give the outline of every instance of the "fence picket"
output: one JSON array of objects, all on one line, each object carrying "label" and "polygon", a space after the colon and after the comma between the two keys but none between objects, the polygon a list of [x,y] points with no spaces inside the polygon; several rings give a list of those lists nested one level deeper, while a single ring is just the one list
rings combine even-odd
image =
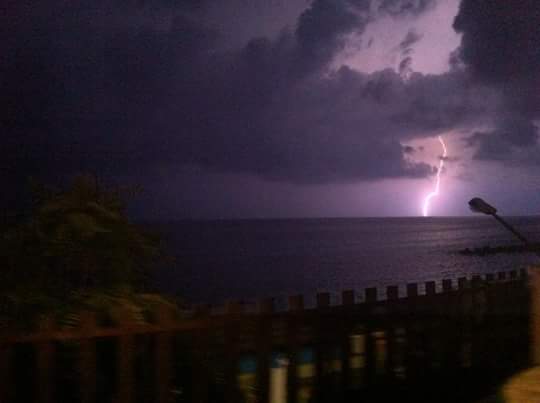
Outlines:
[{"label": "fence picket", "polygon": [[129,332],[129,327],[133,325],[130,312],[120,312],[118,316],[120,322],[119,325],[125,328],[125,332],[117,338],[117,399],[118,403],[132,403],[134,400],[134,374],[134,359],[135,339],[134,334]]},{"label": "fence picket", "polygon": [[[156,366],[155,378],[157,394],[156,403],[166,403],[170,401],[171,377],[171,370],[172,365],[171,360],[172,354],[171,337],[171,333],[167,331],[156,334],[155,361],[156,359],[155,368]],[[171,312],[164,306],[160,306],[156,312],[156,322],[157,324],[166,328],[171,326],[173,323],[171,316]]]},{"label": "fence picket", "polygon": [[[37,381],[37,400],[41,403],[53,403],[53,377],[52,377],[54,369],[54,346],[52,340],[44,340],[36,344],[37,354],[36,353]],[[54,329],[54,324],[51,318],[46,317],[40,319],[38,326],[38,331],[41,333],[46,333]]]},{"label": "fence picket", "polygon": [[0,344],[0,402],[8,402],[12,400],[13,391],[12,372],[12,346],[5,344]]},{"label": "fence picket", "polygon": [[[82,403],[95,403],[96,397],[96,341],[92,338],[84,338],[80,340],[79,346],[80,350],[79,354],[81,381],[80,394]],[[80,330],[82,335],[92,333],[96,328],[96,319],[94,314],[90,312],[82,312],[81,317]]]}]

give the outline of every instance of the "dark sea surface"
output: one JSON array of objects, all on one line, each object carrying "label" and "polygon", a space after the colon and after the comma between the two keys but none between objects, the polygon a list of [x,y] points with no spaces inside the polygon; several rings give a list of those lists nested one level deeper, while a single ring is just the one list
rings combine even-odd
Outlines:
[{"label": "dark sea surface", "polygon": [[[362,218],[207,221],[183,221],[153,224],[162,235],[169,253],[177,259],[158,272],[157,281],[161,290],[179,295],[191,302],[218,303],[232,299],[252,301],[262,297],[282,298],[295,294],[304,294],[309,305],[318,291],[328,291],[337,295],[344,289],[360,289],[371,286],[404,285],[409,282],[418,282],[523,268],[540,262],[540,258],[533,254],[500,254],[484,256],[465,256],[457,252],[465,248],[519,244],[511,234],[491,217],[476,216],[463,218]],[[533,242],[540,242],[540,217],[513,217],[507,219]]]}]

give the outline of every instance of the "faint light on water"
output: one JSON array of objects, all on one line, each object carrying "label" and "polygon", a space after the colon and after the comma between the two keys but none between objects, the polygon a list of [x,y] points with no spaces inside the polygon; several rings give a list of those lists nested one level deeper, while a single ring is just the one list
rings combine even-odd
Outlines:
[{"label": "faint light on water", "polygon": [[271,360],[270,379],[270,388],[269,392],[270,396],[269,403],[287,403],[287,377],[289,361],[285,355],[281,353],[274,353]]}]

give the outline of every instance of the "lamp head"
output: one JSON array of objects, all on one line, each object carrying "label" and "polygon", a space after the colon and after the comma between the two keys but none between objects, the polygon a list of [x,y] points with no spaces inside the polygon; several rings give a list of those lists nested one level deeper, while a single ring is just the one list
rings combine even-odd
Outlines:
[{"label": "lamp head", "polygon": [[468,202],[470,209],[474,212],[481,213],[489,215],[493,215],[497,213],[497,209],[486,202],[480,198],[473,198]]}]

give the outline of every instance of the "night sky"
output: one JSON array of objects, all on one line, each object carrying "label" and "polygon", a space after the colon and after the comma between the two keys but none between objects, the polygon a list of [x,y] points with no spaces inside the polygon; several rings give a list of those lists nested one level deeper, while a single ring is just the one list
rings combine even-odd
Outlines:
[{"label": "night sky", "polygon": [[540,0],[68,0],[7,0],[0,9],[0,114],[1,118],[0,175],[4,185],[0,201],[1,208],[16,209],[24,203],[28,177],[50,183],[61,183],[81,172],[93,173],[104,182],[141,185],[145,192],[133,201],[132,210],[137,217],[149,219],[198,218],[357,216],[420,216],[422,201],[433,188],[442,150],[436,137],[443,136],[448,148],[439,196],[432,200],[432,215],[468,215],[467,200],[481,195],[508,215],[540,214]]}]

